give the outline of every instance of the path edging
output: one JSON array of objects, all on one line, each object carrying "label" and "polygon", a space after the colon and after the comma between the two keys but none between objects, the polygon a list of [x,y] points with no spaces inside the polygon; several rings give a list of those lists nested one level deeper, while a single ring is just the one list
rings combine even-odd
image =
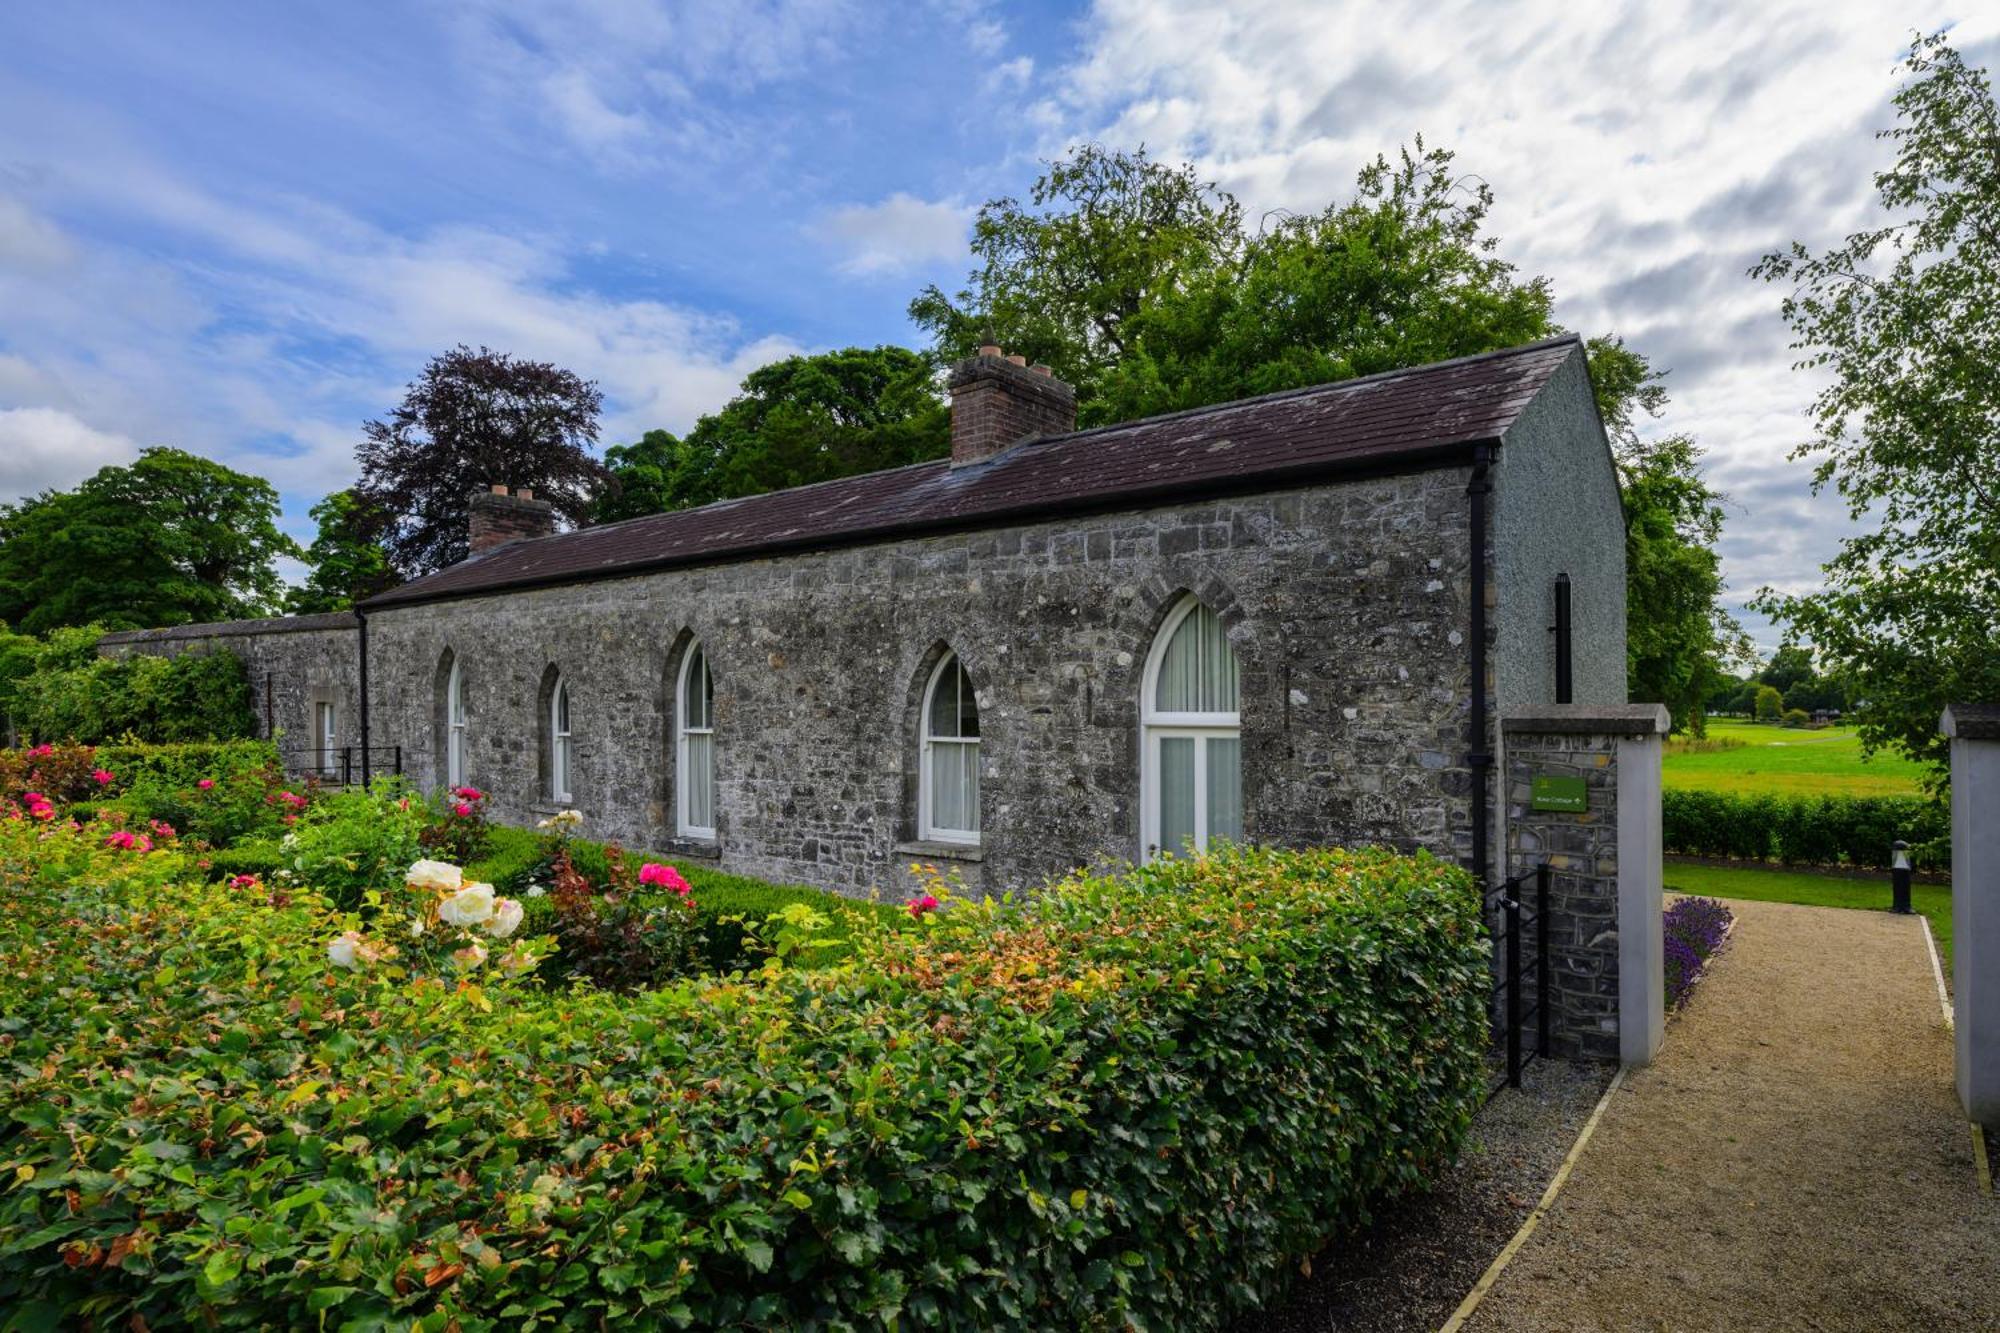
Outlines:
[{"label": "path edging", "polygon": [[1444,1325],[1438,1333],[1458,1333],[1551,1208],[1596,1129],[1613,1096],[1622,1086],[1627,1070],[1621,1066],[1601,1096],[1574,1143],[1535,1207]]}]

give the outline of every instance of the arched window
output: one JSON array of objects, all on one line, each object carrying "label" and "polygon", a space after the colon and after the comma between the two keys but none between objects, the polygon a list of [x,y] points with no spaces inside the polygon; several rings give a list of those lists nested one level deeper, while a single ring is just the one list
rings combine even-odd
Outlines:
[{"label": "arched window", "polygon": [[566,679],[558,675],[550,695],[548,720],[550,795],[555,802],[566,802],[572,799],[571,788],[573,764],[569,694]]},{"label": "arched window", "polygon": [[703,648],[697,642],[688,648],[682,667],[677,692],[676,724],[677,734],[677,782],[678,830],[684,836],[711,838],[715,836],[715,793],[713,747],[713,681]]},{"label": "arched window", "polygon": [[454,657],[451,665],[446,686],[445,715],[446,727],[445,750],[446,785],[452,787],[464,785],[467,779],[466,727],[467,723],[461,667]]},{"label": "arched window", "polygon": [[920,748],[919,835],[922,839],[975,845],[980,842],[980,799],[979,795],[980,737],[978,709],[973,686],[957,655],[947,652],[932,674],[926,692],[922,713]]},{"label": "arched window", "polygon": [[1238,661],[1214,612],[1190,597],[1168,615],[1149,658],[1142,686],[1142,825],[1145,856],[1206,850],[1212,842],[1242,838],[1240,739]]}]

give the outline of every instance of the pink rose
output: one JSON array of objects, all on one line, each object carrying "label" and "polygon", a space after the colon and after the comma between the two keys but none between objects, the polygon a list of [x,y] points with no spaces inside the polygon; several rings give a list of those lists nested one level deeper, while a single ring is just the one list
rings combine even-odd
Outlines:
[{"label": "pink rose", "polygon": [[673,867],[660,863],[647,862],[642,865],[639,877],[641,884],[667,888],[671,891],[684,896],[691,892],[691,887],[681,874]]},{"label": "pink rose", "polygon": [[197,782],[196,786],[198,790],[206,791],[213,788],[216,782],[211,778],[203,778]]},{"label": "pink rose", "polygon": [[939,900],[933,895],[927,893],[919,897],[913,898],[908,904],[908,908],[913,918],[920,919],[928,913],[937,910],[941,905]]},{"label": "pink rose", "polygon": [[101,768],[92,771],[91,777],[102,787],[110,785],[114,780],[114,775],[110,772]]},{"label": "pink rose", "polygon": [[477,801],[483,799],[483,793],[471,786],[462,786],[453,789],[452,794],[464,801]]},{"label": "pink rose", "polygon": [[454,810],[455,814],[462,818],[471,815],[472,811],[472,807],[469,803],[461,802],[455,805]]},{"label": "pink rose", "polygon": [[259,881],[255,875],[247,874],[239,874],[229,881],[230,887],[240,890],[245,890],[259,887]]},{"label": "pink rose", "polygon": [[22,801],[30,806],[47,803],[47,798],[39,792],[27,792],[22,795]]}]

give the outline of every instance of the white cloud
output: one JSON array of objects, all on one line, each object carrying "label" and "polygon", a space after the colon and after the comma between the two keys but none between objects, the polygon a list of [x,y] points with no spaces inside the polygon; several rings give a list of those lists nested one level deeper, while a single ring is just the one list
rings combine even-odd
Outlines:
[{"label": "white cloud", "polygon": [[957,259],[965,256],[967,226],[974,210],[955,203],[926,201],[900,191],[874,205],[852,205],[835,210],[824,222],[822,232],[848,254],[839,266],[841,272],[859,276],[900,272],[936,261]]},{"label": "white cloud", "polygon": [[1362,0],[1241,5],[1224,0],[1100,0],[1091,13],[1078,59],[1050,79],[1034,120],[1048,131],[1050,152],[1084,137],[1185,158],[1243,199],[1252,218],[1271,208],[1315,209],[1350,195],[1359,166],[1422,135],[1497,192],[1490,229],[1523,272],[1550,277],[1564,323],[1591,334],[1616,332],[1669,370],[1673,407],[1652,430],[1694,432],[1711,451],[1713,476],[1738,500],[1722,546],[1733,595],[1811,582],[1850,522],[1836,499],[1809,495],[1809,468],[1783,458],[1810,430],[1803,413],[1819,381],[1794,370],[1774,291],[1744,273],[1760,254],[1796,238],[1821,246],[1871,217],[1872,177],[1888,151],[1872,134],[1887,125],[1909,34],[1950,24],[1962,50],[2000,33],[2000,11],[1959,0],[1922,0],[1905,7],[1782,0],[1750,11],[1724,4],[1492,4],[1471,0],[1400,6],[1393,22]]},{"label": "white cloud", "polygon": [[32,211],[20,200],[0,195],[0,267],[12,267],[36,270],[48,270],[67,266],[74,259],[75,247],[65,233],[56,225]]},{"label": "white cloud", "polygon": [[10,498],[33,495],[47,488],[69,489],[102,467],[128,462],[138,454],[138,444],[123,435],[94,429],[71,414],[50,408],[0,408],[0,497]]},{"label": "white cloud", "polygon": [[1035,67],[1034,58],[1025,55],[1000,63],[986,79],[988,90],[1023,89],[1031,82]]}]

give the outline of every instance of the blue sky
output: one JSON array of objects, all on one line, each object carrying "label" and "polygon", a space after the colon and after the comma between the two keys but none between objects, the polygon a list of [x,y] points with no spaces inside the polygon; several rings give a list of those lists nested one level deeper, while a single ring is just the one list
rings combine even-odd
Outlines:
[{"label": "blue sky", "polygon": [[1098,3],[1091,6],[570,0],[533,6],[477,3],[14,5],[0,16],[0,498],[71,483],[149,443],[177,444],[272,478],[296,533],[315,498],[350,481],[359,423],[390,408],[427,356],[462,340],[554,360],[602,383],[608,444],[657,425],[682,430],[757,364],[795,350],[916,339],[902,312],[923,282],[961,280],[970,212],[986,197],[1025,190],[1043,159],[1084,138],[1190,159],[1260,213],[1344,198],[1361,163],[1422,133],[1495,188],[1503,254],[1554,281],[1560,318],[1586,332],[1618,331],[1672,371],[1673,409],[1651,428],[1696,433],[1737,507],[1724,548],[1734,592],[1808,584],[1847,519],[1787,461],[1815,383],[1791,370],[1775,294],[1743,276],[1758,253],[1796,237],[1818,244],[1870,219],[1869,180],[1909,31],[1949,25],[1973,56],[1992,64],[2000,15],[1973,3],[1728,5]]}]

